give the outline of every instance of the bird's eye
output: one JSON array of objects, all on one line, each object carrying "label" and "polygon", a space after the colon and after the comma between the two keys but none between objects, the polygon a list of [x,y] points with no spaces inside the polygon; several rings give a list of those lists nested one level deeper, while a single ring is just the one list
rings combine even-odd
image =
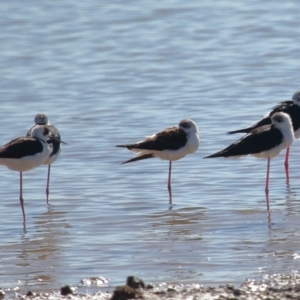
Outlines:
[{"label": "bird's eye", "polygon": [[274,120],[278,123],[279,123],[283,122],[283,118],[282,117],[277,115],[277,116],[274,117]]}]

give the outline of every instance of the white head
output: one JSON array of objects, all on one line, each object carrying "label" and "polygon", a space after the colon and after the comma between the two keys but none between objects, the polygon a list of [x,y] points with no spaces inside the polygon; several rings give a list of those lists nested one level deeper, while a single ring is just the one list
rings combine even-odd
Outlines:
[{"label": "white head", "polygon": [[186,134],[194,133],[198,133],[198,129],[196,123],[193,121],[189,119],[184,119],[182,120],[181,120],[179,124],[179,128],[180,128],[186,132]]},{"label": "white head", "polygon": [[50,125],[50,122],[47,116],[48,115],[42,114],[37,114],[34,119],[35,125]]},{"label": "white head", "polygon": [[32,130],[31,135],[32,137],[37,138],[41,140],[46,141],[49,139],[49,128],[48,130],[47,126],[40,125],[36,125]]},{"label": "white head", "polygon": [[281,112],[280,112],[273,114],[271,117],[271,121],[274,126],[279,129],[284,130],[289,130],[293,131],[292,124],[292,122],[289,115],[285,113]]},{"label": "white head", "polygon": [[300,91],[297,91],[293,94],[292,99],[293,103],[296,105],[300,106]]}]

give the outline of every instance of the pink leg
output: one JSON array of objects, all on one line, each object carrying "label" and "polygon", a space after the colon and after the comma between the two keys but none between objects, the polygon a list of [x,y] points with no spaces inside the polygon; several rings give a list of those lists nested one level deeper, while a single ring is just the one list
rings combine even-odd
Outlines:
[{"label": "pink leg", "polygon": [[20,204],[22,209],[23,219],[24,223],[26,219],[25,214],[24,205],[24,201],[22,195],[22,172],[20,172]]},{"label": "pink leg", "polygon": [[269,178],[270,162],[270,158],[268,158],[267,172],[266,181],[265,193],[266,195],[267,209],[269,212],[269,201],[268,197],[269,191],[268,184],[269,186]]},{"label": "pink leg", "polygon": [[46,193],[47,204],[49,204],[49,189],[50,175],[50,170],[51,166],[49,163],[48,168],[47,182]]},{"label": "pink leg", "polygon": [[172,161],[169,161],[169,169],[168,184],[168,188],[170,199],[172,198],[171,187],[171,173]]},{"label": "pink leg", "polygon": [[288,164],[289,156],[289,152],[290,148],[288,147],[286,151],[285,161],[284,163],[286,175],[286,180],[288,186],[289,184],[289,162]]},{"label": "pink leg", "polygon": [[289,158],[289,148],[290,150],[289,146],[286,151],[285,161],[284,164],[287,169],[289,166],[288,160]]}]

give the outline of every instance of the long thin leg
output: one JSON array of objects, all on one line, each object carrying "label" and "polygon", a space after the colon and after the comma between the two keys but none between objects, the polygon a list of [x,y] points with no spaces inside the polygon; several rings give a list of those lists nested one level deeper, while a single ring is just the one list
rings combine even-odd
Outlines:
[{"label": "long thin leg", "polygon": [[49,163],[48,168],[47,182],[46,193],[47,204],[49,204],[49,189],[50,175],[50,170],[51,166]]},{"label": "long thin leg", "polygon": [[288,163],[289,159],[289,152],[290,148],[288,147],[286,151],[285,161],[284,163],[286,175],[286,182],[288,186],[289,184],[289,161]]},{"label": "long thin leg", "polygon": [[22,209],[23,219],[24,223],[26,219],[25,214],[24,205],[24,201],[22,195],[22,172],[20,172],[20,204]]},{"label": "long thin leg", "polygon": [[169,168],[168,183],[168,189],[170,198],[170,202],[172,198],[171,187],[171,175],[172,161],[169,161]]},{"label": "long thin leg", "polygon": [[288,147],[286,151],[285,161],[284,164],[287,169],[289,166],[288,159],[289,161],[289,152],[290,148]]},{"label": "long thin leg", "polygon": [[270,162],[270,158],[268,158],[267,172],[266,179],[266,184],[265,191],[266,197],[267,209],[269,212],[269,201],[268,197],[269,191],[268,184],[269,186],[269,178]]}]

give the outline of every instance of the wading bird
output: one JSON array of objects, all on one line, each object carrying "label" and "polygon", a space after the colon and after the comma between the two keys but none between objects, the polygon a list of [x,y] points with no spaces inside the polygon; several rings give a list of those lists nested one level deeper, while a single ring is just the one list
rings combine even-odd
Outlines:
[{"label": "wading bird", "polygon": [[136,161],[155,157],[169,161],[169,166],[168,187],[170,198],[172,198],[171,189],[171,172],[172,162],[180,159],[194,152],[198,149],[200,142],[197,126],[195,122],[189,119],[184,119],[179,123],[179,127],[171,127],[166,129],[146,138],[145,140],[132,144],[118,145],[115,147],[125,147],[137,155],[133,158],[122,163],[123,164]]},{"label": "wading bird", "polygon": [[[264,118],[248,127],[238,130],[228,132],[228,134],[243,133],[248,133],[254,129],[264,125],[271,124],[271,116],[278,112],[282,112],[289,115],[291,119],[293,127],[295,140],[300,138],[300,91],[296,91],[293,95],[291,100],[281,102],[270,111]],[[289,151],[290,147],[287,147],[285,158],[285,162],[284,163],[286,172],[287,184],[289,184],[289,174],[288,169]]]},{"label": "wading bird", "polygon": [[24,223],[25,221],[25,216],[24,203],[22,193],[22,172],[28,171],[33,169],[41,165],[48,158],[52,151],[52,145],[47,142],[50,139],[54,139],[49,136],[49,129],[45,126],[39,125],[32,128],[31,136],[15,138],[0,148],[0,165],[3,165],[12,170],[19,171],[20,173],[20,202],[22,210]]},{"label": "wading bird", "polygon": [[43,163],[44,165],[48,165],[47,185],[46,186],[46,196],[47,204],[49,204],[49,193],[50,173],[51,165],[58,157],[60,153],[61,149],[61,139],[60,134],[57,128],[51,125],[48,116],[44,114],[37,114],[34,119],[35,125],[31,127],[27,133],[27,137],[32,135],[32,130],[38,125],[46,125],[49,130],[49,134],[50,138],[52,137],[53,139],[50,139],[50,143],[52,143],[52,149],[53,149],[50,155]]},{"label": "wading bird", "polygon": [[205,158],[226,157],[239,157],[251,154],[255,157],[260,158],[267,158],[268,160],[265,192],[266,194],[267,208],[269,211],[269,201],[268,197],[269,189],[268,187],[269,183],[269,179],[270,159],[278,155],[282,150],[291,146],[294,136],[291,119],[288,114],[280,112],[272,115],[271,118],[272,125],[264,125],[254,129],[249,132],[243,137],[226,148]]}]

